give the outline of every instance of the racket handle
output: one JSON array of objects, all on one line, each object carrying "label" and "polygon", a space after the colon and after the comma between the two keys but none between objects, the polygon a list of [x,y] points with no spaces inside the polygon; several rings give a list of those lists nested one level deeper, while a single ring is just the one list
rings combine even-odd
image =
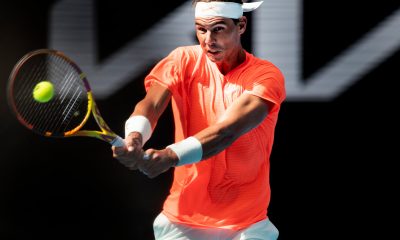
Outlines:
[{"label": "racket handle", "polygon": [[[125,146],[125,142],[124,139],[119,136],[116,136],[114,140],[111,142],[110,143],[114,146],[118,147],[122,147]],[[149,160],[150,158],[150,156],[148,154],[144,153],[143,158],[145,160]]]},{"label": "racket handle", "polygon": [[112,145],[116,147],[121,147],[125,146],[125,142],[124,139],[119,136],[117,136],[114,138],[115,139],[110,142],[111,144]]}]

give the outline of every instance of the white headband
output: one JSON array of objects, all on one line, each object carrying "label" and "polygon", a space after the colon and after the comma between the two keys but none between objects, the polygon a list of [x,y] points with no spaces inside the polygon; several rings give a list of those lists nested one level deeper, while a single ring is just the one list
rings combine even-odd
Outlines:
[{"label": "white headband", "polygon": [[247,3],[242,4],[233,2],[218,2],[212,1],[214,2],[197,2],[195,9],[195,17],[221,17],[237,19],[243,16],[243,12],[249,12],[254,10],[260,6],[263,2],[263,1]]}]

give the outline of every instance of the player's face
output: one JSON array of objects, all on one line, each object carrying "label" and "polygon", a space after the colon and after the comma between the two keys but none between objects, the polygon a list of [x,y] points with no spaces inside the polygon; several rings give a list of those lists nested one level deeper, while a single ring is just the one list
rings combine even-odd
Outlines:
[{"label": "player's face", "polygon": [[196,34],[200,45],[210,60],[217,63],[226,61],[240,50],[241,50],[240,35],[244,32],[246,21],[242,21],[238,24],[235,24],[233,20],[228,18],[220,17],[209,17],[205,18],[201,17],[195,19]]}]

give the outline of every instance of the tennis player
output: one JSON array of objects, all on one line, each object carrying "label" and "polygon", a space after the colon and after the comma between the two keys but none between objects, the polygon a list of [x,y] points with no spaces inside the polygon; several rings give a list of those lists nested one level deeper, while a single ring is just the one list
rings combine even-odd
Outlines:
[{"label": "tennis player", "polygon": [[[271,195],[269,178],[270,168],[270,156],[274,138],[274,132],[281,104],[286,97],[283,74],[273,63],[256,57],[242,48],[241,37],[246,30],[247,18],[242,14],[256,9],[262,2],[246,3],[231,1],[194,1],[195,13],[195,28],[199,45],[177,47],[156,65],[146,77],[144,82],[147,94],[136,106],[132,114],[125,123],[125,140],[128,148],[113,148],[113,156],[130,169],[138,169],[152,178],[174,167],[174,177],[170,192],[163,205],[163,209],[154,222],[154,234],[156,240],[191,239],[232,239],[236,240],[253,239],[273,240],[278,238],[278,230],[268,218],[267,211]],[[160,116],[171,101],[173,110],[175,134],[175,142],[164,149],[148,149],[144,151],[142,147],[150,137]],[[148,160],[143,160],[143,153],[150,155]]]}]

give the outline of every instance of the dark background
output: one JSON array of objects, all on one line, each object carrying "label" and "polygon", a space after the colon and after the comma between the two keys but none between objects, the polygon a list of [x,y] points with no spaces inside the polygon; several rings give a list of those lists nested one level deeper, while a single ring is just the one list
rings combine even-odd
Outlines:
[{"label": "dark background", "polygon": [[[395,164],[399,157],[395,150],[398,144],[397,117],[398,90],[400,54],[399,50],[332,101],[286,101],[282,107],[276,131],[276,138],[271,160],[271,176],[272,198],[268,216],[280,231],[280,240],[297,239],[387,239],[395,228],[396,207],[397,201],[395,196],[399,188]],[[171,171],[150,180],[138,172],[128,170],[113,159],[109,145],[97,140],[84,138],[62,139],[50,139],[37,136],[19,124],[7,106],[5,93],[8,76],[13,66],[22,55],[29,51],[47,46],[47,15],[53,1],[2,1],[0,12],[0,88],[3,93],[0,97],[0,132],[1,136],[0,173],[0,239],[74,239],[84,237],[88,239],[152,239],[152,221],[159,212],[171,181]],[[305,78],[317,70],[390,14],[400,7],[399,1],[384,1],[367,3],[363,1],[311,1],[304,1],[303,34],[303,74]],[[97,6],[100,61],[151,26],[184,1],[162,1],[152,15],[138,17],[133,7],[118,1],[98,1]],[[132,110],[134,105],[144,94],[142,79],[138,78],[109,98],[98,101],[99,108],[110,127],[118,133],[123,134],[123,123]],[[163,116],[147,146],[162,148],[172,140],[170,107]],[[249,33],[243,43],[246,48],[251,49]],[[156,3],[146,3],[134,3],[150,6]],[[116,8],[110,15],[109,8]]]}]

